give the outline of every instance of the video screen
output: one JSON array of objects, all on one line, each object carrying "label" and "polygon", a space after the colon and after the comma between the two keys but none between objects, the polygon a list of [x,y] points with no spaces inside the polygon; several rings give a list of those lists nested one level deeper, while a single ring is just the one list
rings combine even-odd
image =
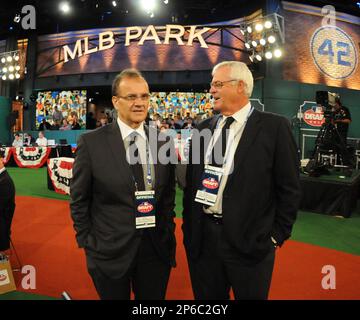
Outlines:
[{"label": "video screen", "polygon": [[209,110],[213,109],[213,98],[210,93],[198,92],[152,92],[150,100],[149,113],[150,117],[154,114],[158,113],[161,117],[166,117],[177,114],[184,116],[189,113],[193,116],[200,114],[205,114]]},{"label": "video screen", "polygon": [[58,90],[56,91],[42,91],[37,93],[36,108],[36,129],[45,129],[42,127],[46,126],[46,129],[61,130],[82,129],[86,129],[86,122],[87,90]]}]

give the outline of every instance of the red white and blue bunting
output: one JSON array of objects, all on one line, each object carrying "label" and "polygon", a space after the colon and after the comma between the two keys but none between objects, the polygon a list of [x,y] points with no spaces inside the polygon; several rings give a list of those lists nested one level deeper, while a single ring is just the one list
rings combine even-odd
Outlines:
[{"label": "red white and blue bunting", "polygon": [[12,151],[13,157],[18,167],[25,168],[40,168],[45,164],[47,159],[51,152],[51,148],[43,147],[20,147],[14,148],[13,146]]},{"label": "red white and blue bunting", "polygon": [[5,150],[4,161],[4,165],[6,165],[10,159],[12,152],[12,148],[10,147],[6,147]]},{"label": "red white and blue bunting", "polygon": [[48,159],[48,169],[49,175],[53,185],[56,192],[62,194],[70,194],[70,182],[72,178],[72,171],[74,159],[65,157],[58,158],[54,158]]}]

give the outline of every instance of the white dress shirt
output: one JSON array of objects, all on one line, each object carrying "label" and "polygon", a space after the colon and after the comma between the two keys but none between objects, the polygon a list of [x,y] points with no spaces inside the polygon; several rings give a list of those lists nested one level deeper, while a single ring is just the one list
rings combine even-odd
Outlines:
[{"label": "white dress shirt", "polygon": [[[214,206],[209,207],[204,209],[205,212],[211,214],[222,214],[222,206],[223,192],[227,183],[228,175],[232,173],[234,168],[234,159],[235,153],[243,132],[247,120],[250,114],[251,109],[251,105],[250,102],[231,116],[236,120],[231,124],[225,153],[225,163],[223,167],[224,173],[221,179],[217,198]],[[221,120],[220,120],[211,140],[205,156],[205,164],[207,163],[207,159],[210,157],[213,145],[218,138],[221,133],[221,130],[225,123],[228,117],[222,116]]]},{"label": "white dress shirt", "polygon": [[[129,126],[125,123],[118,117],[117,120],[123,140],[125,146],[126,146],[126,142],[130,135],[134,132],[138,134],[140,138],[137,138],[135,142],[138,148],[139,152],[140,160],[143,168],[144,180],[146,190],[150,189],[146,182],[146,177],[148,173],[147,158],[147,151],[146,153],[148,141],[146,133],[144,129],[144,122],[142,122],[138,128],[134,129]],[[149,151],[150,168],[152,180],[152,186],[154,186],[154,166],[151,153]],[[129,164],[130,162],[130,154],[126,151],[126,157]]]},{"label": "white dress shirt", "polygon": [[44,138],[38,138],[36,139],[36,143],[37,145],[42,147],[46,147],[48,143],[47,142],[47,138],[43,137]]}]

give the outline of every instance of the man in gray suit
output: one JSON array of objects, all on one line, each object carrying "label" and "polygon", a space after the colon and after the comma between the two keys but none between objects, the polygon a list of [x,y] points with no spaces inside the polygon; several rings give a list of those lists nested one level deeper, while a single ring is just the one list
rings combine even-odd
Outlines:
[{"label": "man in gray suit", "polygon": [[[119,117],[112,124],[84,134],[79,138],[71,185],[71,210],[78,246],[85,249],[88,269],[98,293],[101,299],[129,299],[131,287],[136,299],[164,299],[171,268],[175,266],[175,252],[176,242],[174,232],[175,182],[173,165],[159,163],[151,138],[158,131],[145,125],[150,96],[147,82],[137,70],[127,68],[115,78],[112,88],[112,101]],[[155,146],[159,150],[161,146],[169,142],[156,139]]]}]

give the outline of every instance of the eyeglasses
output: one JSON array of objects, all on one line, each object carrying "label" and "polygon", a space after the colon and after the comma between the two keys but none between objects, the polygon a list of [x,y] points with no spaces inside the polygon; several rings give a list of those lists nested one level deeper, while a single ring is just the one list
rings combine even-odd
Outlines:
[{"label": "eyeglasses", "polygon": [[145,101],[149,99],[150,98],[150,94],[148,93],[138,95],[132,94],[125,96],[118,96],[116,97],[121,98],[125,100],[133,102],[139,99],[143,101]]},{"label": "eyeglasses", "polygon": [[233,79],[232,80],[222,81],[217,81],[210,83],[210,87],[213,87],[217,89],[221,89],[224,85],[226,83],[235,81],[239,81],[240,80]]}]

